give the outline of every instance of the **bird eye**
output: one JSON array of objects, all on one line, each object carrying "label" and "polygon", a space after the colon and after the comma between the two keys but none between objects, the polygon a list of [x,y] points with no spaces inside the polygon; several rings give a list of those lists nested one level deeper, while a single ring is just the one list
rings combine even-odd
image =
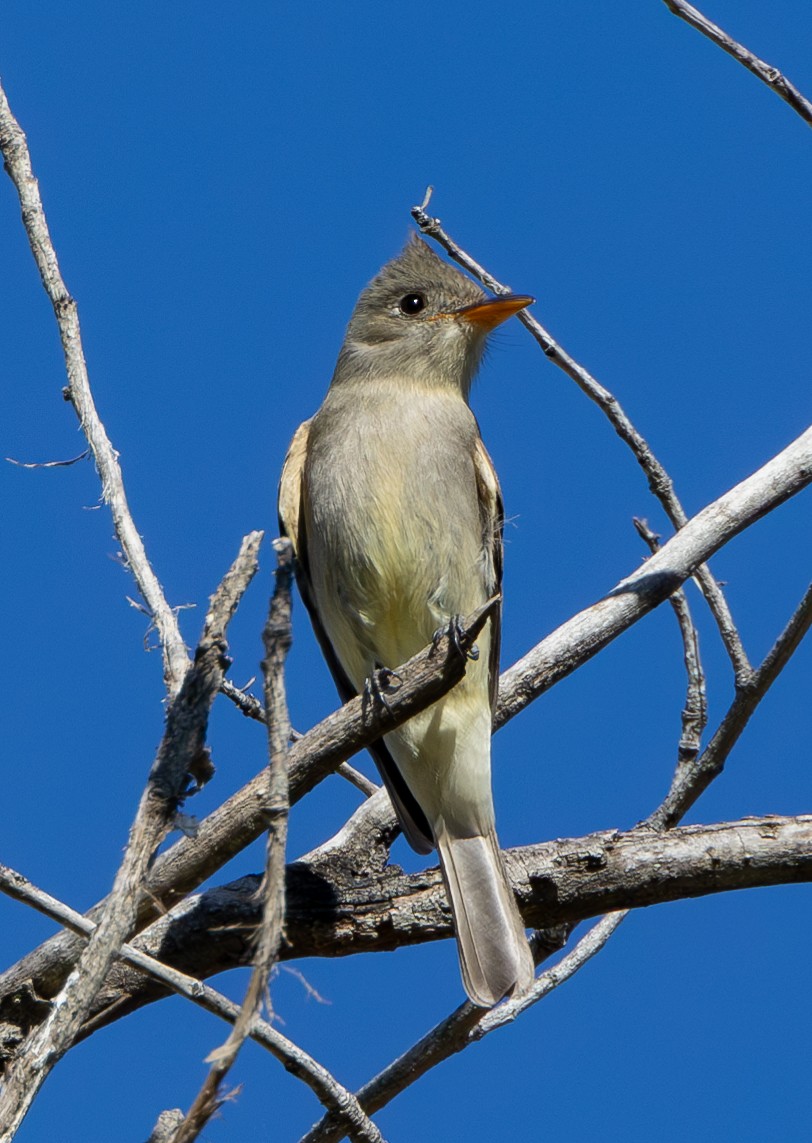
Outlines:
[{"label": "bird eye", "polygon": [[423,310],[426,305],[426,299],[423,294],[415,292],[406,295],[399,301],[399,307],[402,313],[407,316],[414,316]]}]

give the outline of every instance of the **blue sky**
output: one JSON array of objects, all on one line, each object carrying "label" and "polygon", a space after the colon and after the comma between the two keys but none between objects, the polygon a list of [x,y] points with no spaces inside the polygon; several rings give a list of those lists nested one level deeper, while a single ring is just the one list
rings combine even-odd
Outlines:
[{"label": "blue sky", "polygon": [[[356,293],[410,232],[409,208],[434,184],[433,210],[467,249],[514,289],[535,294],[538,319],[617,396],[671,473],[688,512],[694,512],[762,464],[809,424],[809,269],[812,136],[799,118],[751,75],[655,2],[464,6],[205,4],[32,6],[12,0],[4,6],[0,69],[12,107],[27,133],[64,276],[78,302],[95,400],[121,460],[133,512],[161,582],[194,644],[209,596],[251,528],[274,532],[276,480],[290,435],[321,401]],[[390,1140],[615,1135],[631,1140],[802,1138],[808,1129],[809,888],[785,887],[657,907],[630,917],[599,959],[520,1021],[434,1071],[377,1118]],[[108,890],[162,726],[161,659],[143,651],[145,619],[125,602],[134,587],[115,559],[116,545],[91,463],[60,469],[1,468],[7,598],[1,859],[76,907],[88,907]],[[668,528],[633,460],[607,423],[514,322],[497,335],[472,400],[502,482],[508,512],[503,667],[638,565],[644,553],[630,521],[639,514],[667,536]],[[675,758],[684,683],[676,624],[664,607],[535,704],[494,739],[494,779],[501,839],[506,846],[636,823],[663,797]],[[160,1109],[189,1103],[205,1073],[201,1060],[224,1036],[216,1021],[173,999],[96,1035],[58,1066],[17,1138],[64,1143],[146,1138]],[[329,1004],[315,1003],[296,976],[282,970],[272,988],[284,1031],[357,1087],[462,999],[452,942],[390,954],[297,966]],[[27,461],[72,457],[84,447],[71,410],[60,398],[64,377],[55,326],[25,241],[10,181],[0,180],[3,454]],[[696,822],[810,809],[810,649],[803,647],[762,707],[721,778],[689,815]],[[809,581],[808,505],[801,496],[725,549],[714,562],[753,659],[765,653]],[[244,1086],[205,1139],[296,1138],[320,1113],[311,1095],[250,1044],[232,1078]],[[716,0],[706,13],[812,95],[812,9],[800,0]],[[210,735],[218,777],[188,809],[201,817],[263,764],[263,734],[219,702]],[[337,702],[299,605],[288,684],[294,724],[304,729]],[[334,833],[356,800],[336,778],[293,812],[292,858]],[[257,673],[272,558],[266,547],[263,569],[232,626],[233,677],[241,684]],[[731,678],[713,626],[692,591],[709,683],[711,730],[731,698]],[[53,930],[23,907],[0,898],[0,967]],[[257,847],[234,861],[224,879],[260,868]],[[238,998],[245,979],[235,974],[217,983]],[[417,867],[401,839],[392,860]]]}]

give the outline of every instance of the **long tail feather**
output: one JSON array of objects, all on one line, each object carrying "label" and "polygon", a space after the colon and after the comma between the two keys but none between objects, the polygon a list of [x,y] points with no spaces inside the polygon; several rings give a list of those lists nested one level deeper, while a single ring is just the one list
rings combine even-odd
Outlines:
[{"label": "long tail feather", "polygon": [[534,965],[522,920],[509,884],[495,832],[491,830],[488,835],[459,838],[440,836],[437,844],[443,873],[455,921],[457,943],[464,987],[472,1002],[482,1007],[491,1007],[511,991],[525,991],[533,981]]}]

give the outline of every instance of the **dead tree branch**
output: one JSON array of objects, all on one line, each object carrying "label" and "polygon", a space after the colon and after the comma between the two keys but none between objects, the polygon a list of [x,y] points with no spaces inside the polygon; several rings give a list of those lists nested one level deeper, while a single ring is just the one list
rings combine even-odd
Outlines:
[{"label": "dead tree branch", "polygon": [[784,450],[750,476],[698,513],[634,573],[621,582],[600,601],[566,622],[513,665],[502,676],[494,726],[500,727],[540,694],[608,644],[614,637],[673,593],[703,563],[733,537],[812,482],[812,429],[807,430]]},{"label": "dead tree branch", "polygon": [[3,1143],[12,1138],[51,1069],[71,1046],[117,954],[135,926],[138,899],[143,889],[150,860],[168,828],[187,787],[190,774],[197,781],[205,769],[204,745],[209,711],[222,680],[226,664],[225,630],[256,568],[256,554],[263,534],[254,532],[244,539],[239,556],[213,597],[195,659],[169,709],[165,733],[133,824],[125,855],[93,935],[43,1023],[24,1044],[8,1070],[0,1100],[0,1119]]},{"label": "dead tree branch", "polygon": [[[400,686],[387,696],[387,705],[367,702],[361,696],[340,708],[293,744],[287,756],[291,804],[302,798],[347,758],[441,697],[463,676],[467,662],[465,652],[475,641],[496,602],[491,600],[467,619],[459,644],[447,634],[397,669]],[[139,899],[137,927],[142,927],[193,890],[263,832],[267,821],[264,811],[267,775],[263,770],[201,822],[195,838],[183,838],[153,862],[146,890]],[[72,935],[61,933],[49,940],[0,976],[0,998],[36,975],[44,997],[54,998],[74,964],[80,948]],[[104,903],[88,914],[96,920]],[[46,966],[43,974],[35,966]]]},{"label": "dead tree branch", "polygon": [[[255,1017],[248,1028],[251,1038],[282,1062],[287,1070],[305,1082],[325,1107],[346,1123],[350,1138],[379,1143],[381,1135],[360,1108],[354,1096],[315,1060],[266,1021]],[[126,943],[120,950],[121,959],[139,971],[162,983],[169,990],[191,1001],[207,1011],[231,1023],[235,1021],[240,1010],[237,1005],[207,985],[148,955]],[[94,923],[43,891],[13,870],[0,865],[0,890],[9,896],[32,907],[78,934],[87,937],[94,931]],[[163,1135],[158,1138],[168,1139],[183,1119],[182,1111],[161,1113]]]},{"label": "dead tree branch", "polygon": [[810,585],[789,622],[746,687],[739,689],[725,717],[706,748],[694,762],[677,769],[668,795],[662,804],[648,820],[647,824],[660,828],[668,828],[682,817],[716,776],[721,772],[730,753],[756,709],[799,645],[812,624],[812,585]]},{"label": "dead tree branch", "polygon": [[292,640],[291,621],[291,589],[293,570],[293,549],[289,540],[280,539],[275,542],[277,557],[276,584],[264,633],[265,658],[262,665],[264,679],[266,722],[268,732],[269,766],[264,811],[269,822],[265,872],[261,889],[263,905],[259,927],[254,937],[256,947],[253,967],[242,1005],[226,1041],[209,1056],[210,1071],[183,1121],[173,1137],[173,1143],[192,1143],[220,1107],[223,1081],[234,1064],[267,993],[269,976],[277,958],[283,932],[285,912],[285,854],[289,805],[287,754],[290,737],[290,722],[285,693],[284,666]]},{"label": "dead tree branch", "polygon": [[[792,818],[772,816],[664,831],[641,827],[624,832],[605,831],[573,839],[561,839],[507,851],[508,870],[525,920],[529,926],[571,925],[607,913],[720,892],[812,881],[812,814]],[[391,865],[377,872],[358,872],[337,862],[315,866],[301,860],[288,866],[286,936],[279,953],[282,960],[314,956],[334,957],[393,949],[451,937],[451,918],[438,868],[407,875]],[[199,978],[251,963],[252,934],[259,920],[258,877],[252,875],[189,899],[132,941],[132,947],[191,976]],[[167,989],[120,962],[112,970],[82,1030],[82,1037],[167,994]],[[0,1007],[3,1021],[10,1023],[26,998],[20,993],[17,1006],[9,1002]]]},{"label": "dead tree branch", "polygon": [[[699,751],[702,735],[706,727],[708,714],[707,709],[706,681],[700,658],[698,633],[692,619],[685,591],[681,588],[671,596],[669,601],[677,619],[683,644],[683,656],[687,677],[686,698],[682,713],[682,730],[677,753],[677,768],[683,768],[694,761]],[[643,520],[636,518],[632,521],[638,533],[653,553],[660,549],[659,539]]]},{"label": "dead tree branch", "polygon": [[764,83],[792,108],[807,124],[812,125],[812,104],[802,94],[779,70],[758,57],[741,44],[736,41],[717,25],[712,22],[697,9],[683,0],[663,0],[671,12],[699,31],[723,50],[734,58]]},{"label": "dead tree branch", "polygon": [[77,306],[63,280],[49,230],[25,135],[11,111],[4,91],[0,85],[0,147],[7,171],[18,193],[25,230],[46,292],[53,306],[65,359],[68,381],[64,396],[72,404],[91,449],[102,484],[102,496],[110,507],[116,534],[126,561],[158,632],[163,654],[164,678],[170,696],[178,692],[188,666],[188,655],[173,609],[169,606],[149,560],[129,508],[117,454],[99,417],[91,391],[83,347]]}]

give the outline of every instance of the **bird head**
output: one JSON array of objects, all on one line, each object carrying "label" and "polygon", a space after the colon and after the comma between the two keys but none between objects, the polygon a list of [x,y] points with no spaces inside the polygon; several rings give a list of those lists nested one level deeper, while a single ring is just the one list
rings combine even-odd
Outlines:
[{"label": "bird head", "polygon": [[383,267],[361,294],[352,313],[332,383],[392,378],[395,383],[456,388],[466,397],[479,364],[488,334],[506,319],[533,302],[532,296],[511,294],[492,299],[476,283],[437,256],[420,237],[412,236],[401,253]]}]

